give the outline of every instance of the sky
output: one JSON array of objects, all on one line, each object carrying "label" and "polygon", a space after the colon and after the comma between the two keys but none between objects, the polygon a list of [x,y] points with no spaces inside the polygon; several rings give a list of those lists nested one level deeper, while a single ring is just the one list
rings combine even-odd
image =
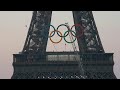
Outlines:
[{"label": "sky", "polygon": [[[20,52],[23,48],[24,44],[27,34],[28,30],[32,15],[32,11],[0,11],[0,79],[10,79],[13,73],[13,65],[12,67],[13,59],[13,54],[16,54]],[[120,35],[120,11],[93,11],[93,13],[98,30],[102,43],[106,53],[114,53],[114,72],[117,78],[120,79],[120,43],[119,41],[120,37],[119,33]],[[74,24],[73,21],[72,11],[53,11],[52,19],[51,24],[55,26],[56,27],[61,24],[67,23],[71,26]],[[54,44],[49,41],[51,40],[48,40],[47,49],[47,51],[70,51],[74,50],[72,49],[70,44],[67,44],[67,47],[65,47],[65,43],[63,39],[60,44]],[[58,40],[58,38],[56,39],[55,37],[52,39],[56,40],[55,39]],[[27,28],[26,26],[27,24]],[[77,43],[76,44],[77,46]]]}]

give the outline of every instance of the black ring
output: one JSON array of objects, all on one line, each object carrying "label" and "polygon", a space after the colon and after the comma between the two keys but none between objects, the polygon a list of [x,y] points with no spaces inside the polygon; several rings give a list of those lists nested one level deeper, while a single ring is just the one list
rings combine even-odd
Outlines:
[{"label": "black ring", "polygon": [[[68,29],[69,32],[70,30],[69,26],[65,24],[62,24],[58,26],[57,29],[58,31],[59,27],[64,26]],[[62,36],[57,32],[57,35],[64,38],[65,36],[66,38],[69,34],[70,33],[66,34],[68,35]]]}]

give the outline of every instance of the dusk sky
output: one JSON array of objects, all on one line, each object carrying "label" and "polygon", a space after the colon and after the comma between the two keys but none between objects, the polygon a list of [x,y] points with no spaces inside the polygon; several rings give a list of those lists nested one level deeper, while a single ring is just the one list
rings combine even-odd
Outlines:
[{"label": "dusk sky", "polygon": [[[12,67],[13,59],[13,55],[11,54],[16,54],[20,52],[23,48],[23,47],[26,37],[31,19],[32,15],[32,11],[0,11],[0,79],[10,79],[13,73],[13,65]],[[114,68],[114,72],[118,79],[120,79],[120,40],[120,12],[118,11],[93,11],[93,13],[98,30],[102,43],[106,53],[114,53],[114,61],[115,63]],[[68,23],[71,27],[73,24],[73,19],[72,12],[70,11],[53,11],[53,14],[51,24],[55,26],[56,27],[61,24]],[[66,46],[65,48],[64,41],[57,45],[53,45],[49,40],[48,42],[47,51],[56,51],[56,49],[59,51],[70,51],[74,50],[72,49],[70,44],[67,44],[67,48]],[[27,24],[27,28],[26,26]]]}]

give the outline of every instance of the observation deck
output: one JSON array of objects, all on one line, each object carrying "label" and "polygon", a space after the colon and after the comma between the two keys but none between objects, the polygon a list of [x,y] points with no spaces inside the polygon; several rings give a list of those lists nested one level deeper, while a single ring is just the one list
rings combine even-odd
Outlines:
[{"label": "observation deck", "polygon": [[[43,77],[41,77],[41,75],[42,73],[42,76],[46,77],[45,79],[48,79],[49,76],[53,77],[53,72],[55,77],[56,76],[58,77],[61,73],[63,76],[63,80],[67,75],[70,76],[75,77],[75,74],[78,78],[76,79],[80,78],[79,75],[80,68],[78,67],[79,63],[79,60],[81,59],[83,67],[83,68],[88,79],[105,79],[111,79],[116,78],[113,74],[113,64],[114,66],[113,57],[113,53],[83,53],[85,54],[78,53],[78,55],[75,54],[75,52],[46,52],[46,54],[44,55],[38,55],[38,54],[30,56],[27,54],[14,54],[13,57],[13,66],[17,68],[14,68],[14,72],[23,73],[30,73],[28,74],[35,72],[39,72],[39,77],[37,77],[38,80],[38,78],[42,79],[41,78],[43,79]],[[77,57],[78,57],[80,58],[76,58]],[[51,72],[52,74],[50,74]]]}]

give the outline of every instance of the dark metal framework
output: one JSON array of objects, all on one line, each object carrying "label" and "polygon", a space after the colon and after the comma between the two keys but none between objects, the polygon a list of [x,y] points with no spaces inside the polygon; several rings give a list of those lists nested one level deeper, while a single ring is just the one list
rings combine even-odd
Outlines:
[{"label": "dark metal framework", "polygon": [[[46,56],[46,59],[43,58],[39,56],[39,57],[34,56],[36,57],[33,59],[29,59],[27,55],[28,54],[14,54],[13,64],[14,68],[14,73],[12,77],[12,79],[83,79],[83,78],[80,73],[79,70],[78,66],[78,62],[77,62],[79,59],[76,61],[74,61],[74,57],[77,55],[73,52],[47,52],[45,56]],[[80,57],[82,60],[83,65],[86,77],[86,79],[115,79],[116,77],[113,72],[113,64],[114,66],[113,57],[113,53],[85,53],[83,54],[79,53]]]},{"label": "dark metal framework", "polygon": [[[25,44],[23,50],[23,52],[41,53],[45,53],[46,51],[46,49],[48,37],[50,25],[52,13],[52,11],[34,11],[29,30]],[[81,53],[104,53],[104,50],[100,40],[99,36],[95,23],[92,12],[90,11],[73,11],[73,15],[75,24],[81,24],[84,29],[84,34],[81,38],[77,38],[79,47]],[[76,31],[78,35],[79,34],[78,29],[79,31],[80,27],[76,27]]]},{"label": "dark metal framework", "polygon": [[[113,72],[113,64],[114,66],[113,58],[113,54],[111,53],[105,53],[98,33],[94,18],[92,12],[93,11],[73,11],[74,22],[75,24],[79,24],[84,28],[84,32],[81,38],[77,38],[79,49],[79,51],[76,55],[76,52],[46,52],[46,50],[48,38],[50,26],[51,21],[52,11],[34,11],[33,14],[28,33],[25,43],[24,47],[21,54],[14,54],[14,63],[13,61],[14,72],[12,78],[13,79],[83,79],[80,72],[79,63],[78,61],[81,60],[85,73],[86,79],[116,79],[116,78]],[[79,37],[79,33],[80,27],[75,27],[76,32]],[[76,61],[71,59],[75,57],[77,57],[75,56],[79,57],[76,59]]]},{"label": "dark metal framework", "polygon": [[33,54],[34,52],[34,54],[37,53],[42,53],[46,52],[47,40],[48,40],[49,28],[51,28],[47,25],[50,25],[51,17],[52,12],[50,11],[34,11],[33,14],[30,26],[27,37],[23,50],[23,52],[28,52]]},{"label": "dark metal framework", "polygon": [[[78,37],[78,43],[80,50],[81,53],[104,53],[104,50],[99,36],[95,22],[92,12],[93,11],[73,11],[73,15],[75,24],[77,24],[77,23],[82,25],[83,28],[84,26],[84,33],[83,37],[79,39]],[[78,31],[76,26],[76,32]],[[79,33],[80,32],[76,33],[79,34]]]}]

